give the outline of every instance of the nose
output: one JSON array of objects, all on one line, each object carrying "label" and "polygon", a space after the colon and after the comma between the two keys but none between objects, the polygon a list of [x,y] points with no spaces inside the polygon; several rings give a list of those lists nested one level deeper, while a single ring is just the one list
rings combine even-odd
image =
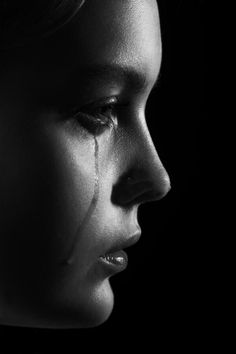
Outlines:
[{"label": "nose", "polygon": [[157,152],[145,122],[142,122],[136,131],[131,134],[126,136],[126,144],[123,145],[124,148],[122,164],[123,167],[122,172],[116,184],[113,189],[112,197],[114,202],[120,205],[128,207],[137,204],[141,204],[162,199],[171,190],[170,180],[169,176],[160,159]]}]

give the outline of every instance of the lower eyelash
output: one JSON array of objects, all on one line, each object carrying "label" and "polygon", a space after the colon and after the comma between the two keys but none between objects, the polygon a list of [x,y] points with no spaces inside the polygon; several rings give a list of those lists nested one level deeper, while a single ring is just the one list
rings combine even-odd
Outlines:
[{"label": "lower eyelash", "polygon": [[111,119],[105,116],[97,115],[90,115],[83,112],[81,112],[72,117],[73,118],[83,127],[89,131],[90,131],[96,134],[102,133],[106,128],[113,128],[114,126],[114,121]]}]

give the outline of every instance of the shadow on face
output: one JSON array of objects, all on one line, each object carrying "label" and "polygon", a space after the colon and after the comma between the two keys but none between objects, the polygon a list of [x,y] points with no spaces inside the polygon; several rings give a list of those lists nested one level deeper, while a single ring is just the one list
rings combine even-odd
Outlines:
[{"label": "shadow on face", "polygon": [[114,301],[114,295],[109,282],[110,277],[125,269],[127,260],[121,249],[138,240],[140,233],[137,217],[138,205],[163,198],[170,189],[169,178],[159,158],[151,139],[145,120],[145,108],[148,97],[158,77],[161,63],[161,40],[157,5],[155,0],[137,1],[90,0],[86,2],[74,19],[55,34],[30,46],[15,49],[13,60],[9,60],[0,85],[0,198],[1,202],[0,211],[0,320],[2,324],[33,327],[60,328],[74,328],[95,326],[101,324],[110,316]]}]

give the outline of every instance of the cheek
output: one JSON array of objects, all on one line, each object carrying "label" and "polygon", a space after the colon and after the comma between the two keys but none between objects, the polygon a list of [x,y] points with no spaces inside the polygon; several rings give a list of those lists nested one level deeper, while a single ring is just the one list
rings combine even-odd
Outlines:
[{"label": "cheek", "polygon": [[[1,153],[0,158],[0,193],[1,201],[0,210],[1,214],[0,231],[12,235],[20,233],[14,228],[22,227],[21,234],[30,235],[33,231],[36,243],[51,243],[55,253],[55,244],[59,252],[68,248],[67,244],[71,244],[71,240],[84,217],[93,197],[95,180],[94,143],[93,137],[72,137],[63,129],[53,126],[45,128],[38,128],[33,132],[21,134],[13,134],[0,142]],[[40,236],[35,235],[35,231]]]},{"label": "cheek", "polygon": [[47,131],[46,140],[46,144],[48,153],[47,158],[51,167],[50,175],[52,196],[50,201],[51,205],[53,229],[53,234],[63,254],[72,243],[80,226],[86,217],[95,193],[96,175],[96,166],[94,151],[95,150],[93,137],[73,137],[63,129],[53,129]]}]

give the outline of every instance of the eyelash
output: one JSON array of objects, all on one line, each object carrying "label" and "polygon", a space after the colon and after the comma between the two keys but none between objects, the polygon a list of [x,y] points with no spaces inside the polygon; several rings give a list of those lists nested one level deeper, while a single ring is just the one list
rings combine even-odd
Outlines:
[{"label": "eyelash", "polygon": [[[117,124],[117,113],[118,99],[115,97],[113,97],[104,102],[97,103],[93,104],[89,104],[83,107],[79,110],[74,108],[74,112],[70,114],[70,118],[73,119],[76,125],[75,128],[77,128],[77,124],[79,124],[88,131],[95,135],[99,135],[103,133],[107,129],[111,128],[115,128]],[[100,113],[104,109],[109,112],[108,114]]]}]

